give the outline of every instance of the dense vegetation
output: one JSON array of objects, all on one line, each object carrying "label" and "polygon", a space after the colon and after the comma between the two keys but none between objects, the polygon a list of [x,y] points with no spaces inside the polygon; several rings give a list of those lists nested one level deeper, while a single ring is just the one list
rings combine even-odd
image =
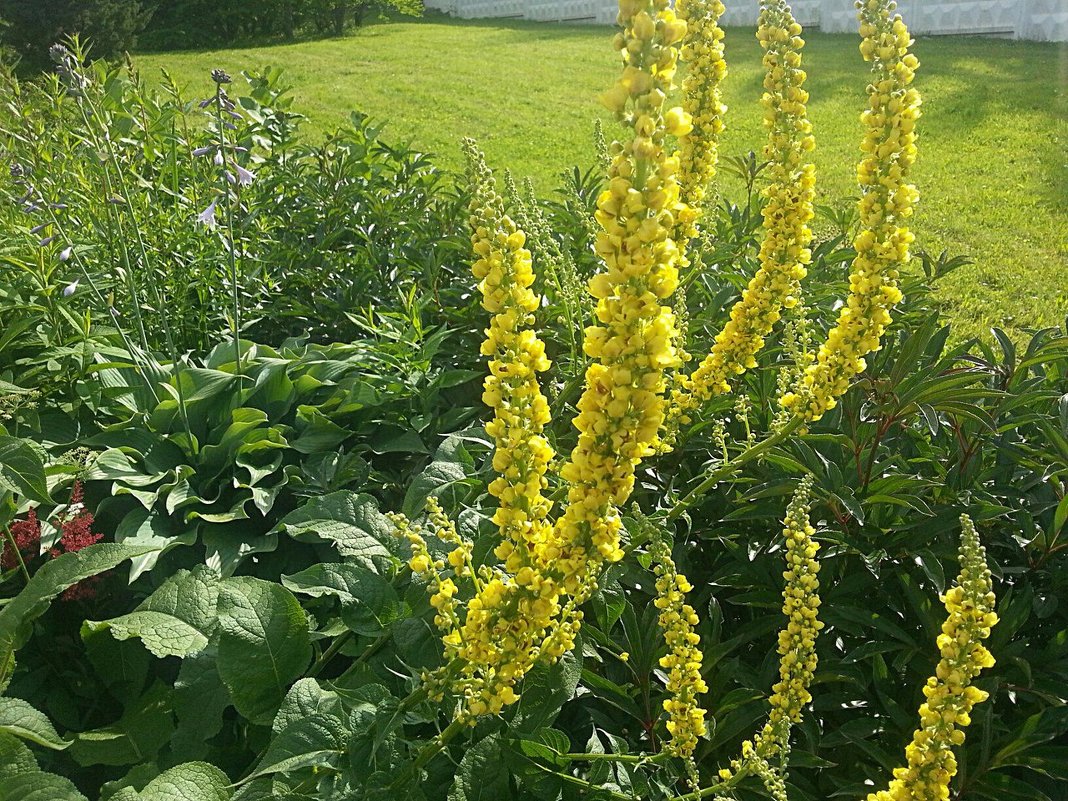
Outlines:
[{"label": "dense vegetation", "polygon": [[[952,789],[955,798],[1057,800],[1068,777],[1068,606],[1068,327],[970,340],[953,333],[932,293],[965,259],[921,251],[897,280],[847,280],[869,254],[872,214],[825,196],[799,303],[781,301],[751,361],[665,433],[660,455],[644,454],[616,511],[621,537],[580,597],[581,625],[559,659],[530,660],[522,681],[485,697],[489,671],[453,674],[438,630],[513,574],[499,509],[568,508],[569,475],[556,470],[589,429],[587,375],[605,356],[595,325],[611,323],[606,291],[605,237],[626,213],[612,203],[627,173],[625,147],[597,143],[597,158],[565,174],[550,200],[508,177],[494,180],[470,145],[468,176],[446,174],[413,148],[388,144],[361,114],[324,136],[308,136],[277,70],[211,75],[211,92],[188,98],[173,81],[153,90],[127,64],[86,63],[77,43],[52,51],[57,69],[31,84],[5,78],[1,123],[0,336],[0,799],[180,799],[355,798],[679,799],[728,770],[723,798],[862,796],[885,784],[914,728],[928,676],[946,679],[940,594],[958,621],[961,593],[981,584],[980,560],[959,517],[969,515],[986,550],[999,619],[985,644],[997,661],[974,684],[991,697],[973,709]],[[766,231],[780,223],[803,238],[806,195],[782,153],[805,154],[804,137],[773,138],[770,160],[736,160],[739,192],[706,198],[699,230],[672,230],[671,241],[691,239],[673,312],[697,361],[739,323],[731,308],[754,276],[775,266]],[[806,419],[783,410],[850,299],[884,285],[894,321],[837,403]],[[819,657],[808,702],[779,761],[733,760],[781,702],[780,671]],[[819,638],[805,658],[781,618],[782,591],[814,608],[814,587],[781,564],[819,543]],[[708,719],[694,745],[676,738],[680,680],[660,628],[699,637],[701,655],[681,661]],[[700,163],[686,121],[714,129],[718,102],[686,94],[688,112],[654,115],[682,138],[684,158]],[[555,454],[517,505],[503,460],[528,458],[535,435]],[[491,276],[532,264],[526,296]],[[522,410],[544,393],[545,414],[507,415],[505,394]],[[771,82],[795,103],[789,117],[804,132],[804,100]],[[669,277],[670,248],[658,249],[651,263]],[[645,124],[623,111],[624,142]],[[507,358],[532,366],[508,384]],[[789,275],[807,259],[785,247]],[[485,398],[483,349],[495,365]],[[535,314],[541,338],[518,333]],[[528,433],[504,448],[510,424]],[[795,211],[765,216],[769,202]]]}]

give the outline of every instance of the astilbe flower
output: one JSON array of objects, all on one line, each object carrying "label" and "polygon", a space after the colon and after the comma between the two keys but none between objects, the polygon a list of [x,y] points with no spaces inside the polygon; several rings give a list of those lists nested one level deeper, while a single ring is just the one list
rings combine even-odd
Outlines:
[{"label": "astilbe flower", "polygon": [[763,0],[757,37],[765,52],[763,62],[765,69],[763,103],[768,139],[764,149],[770,180],[764,191],[763,238],[759,255],[760,267],[730,312],[730,319],[716,338],[712,349],[691,376],[673,391],[665,443],[670,446],[675,434],[675,426],[688,422],[688,413],[700,403],[731,390],[730,380],[756,366],[755,358],[784,308],[793,308],[800,298],[800,280],[804,278],[812,255],[808,247],[812,237],[809,223],[813,217],[815,170],[809,156],[815,145],[806,105],[809,95],[803,87],[806,75],[802,68],[802,29],[783,0]]},{"label": "astilbe flower", "polygon": [[20,554],[23,560],[29,560],[39,555],[40,548],[41,530],[40,522],[37,517],[36,510],[31,508],[28,512],[25,519],[13,521],[10,525],[9,530],[14,543],[14,549],[5,537],[0,554],[0,569],[9,570],[18,566],[20,562]]},{"label": "astilbe flower", "polygon": [[679,364],[673,342],[678,335],[672,310],[661,303],[677,289],[679,252],[672,237],[676,220],[687,210],[679,199],[678,160],[665,152],[666,134],[684,135],[690,128],[689,115],[679,107],[664,111],[664,100],[672,90],[677,58],[677,43],[685,35],[686,24],[675,17],[666,0],[620,0],[618,21],[624,29],[614,41],[623,55],[624,69],[618,82],[602,99],[629,130],[626,141],[613,143],[608,188],[599,196],[595,216],[601,228],[594,247],[607,268],[592,279],[588,290],[596,298],[595,321],[585,332],[584,349],[593,361],[585,374],[585,387],[574,423],[580,436],[561,474],[568,484],[567,506],[555,525],[554,539],[539,551],[540,565],[559,577],[563,588],[577,603],[592,591],[600,565],[621,559],[619,505],[625,502],[633,489],[635,466],[651,452],[664,416],[665,369]]},{"label": "astilbe flower", "polygon": [[956,585],[942,596],[948,615],[937,638],[941,659],[923,690],[926,700],[919,709],[920,726],[905,750],[907,765],[896,769],[888,788],[868,795],[866,801],[943,801],[950,798],[949,784],[956,771],[956,761],[951,748],[963,744],[965,738],[963,728],[969,725],[971,709],[989,696],[972,684],[981,671],[994,665],[994,658],[982,643],[998,620],[990,573],[975,527],[967,514],[961,518],[960,573]]},{"label": "astilbe flower", "polygon": [[849,294],[835,325],[796,389],[781,396],[782,407],[814,421],[834,407],[852,379],[866,368],[865,356],[879,349],[881,336],[891,321],[891,309],[903,298],[897,281],[901,267],[907,262],[914,237],[905,224],[918,197],[915,187],[905,182],[917,154],[915,125],[920,113],[920,95],[911,85],[919,61],[908,50],[912,41],[901,17],[893,13],[896,6],[891,0],[866,0],[858,2],[862,56],[872,64],[868,109],[861,114],[866,131],[861,150],[865,153],[856,170],[862,194],[859,204],[860,230],[853,243],[857,253],[851,269]]},{"label": "astilbe flower", "polygon": [[686,245],[697,233],[695,222],[702,209],[707,187],[714,177],[718,161],[719,138],[725,127],[726,106],[722,101],[721,85],[727,73],[723,43],[724,33],[718,23],[725,9],[721,0],[677,0],[675,10],[680,19],[687,23],[687,32],[681,44],[680,57],[687,66],[687,73],[682,83],[683,107],[690,116],[692,130],[679,138],[678,154],[680,198],[690,211],[678,219],[675,235],[677,247],[685,253]]},{"label": "astilbe flower", "polygon": [[[61,532],[58,547],[51,548],[49,553],[52,558],[58,557],[63,553],[75,553],[102,540],[104,535],[91,531],[95,521],[93,513],[84,506],[84,489],[80,480],[76,480],[73,486],[71,499],[64,516],[52,522]],[[83,580],[66,589],[61,596],[64,601],[87,600],[95,597],[102,575],[96,575]]]},{"label": "astilbe flower", "polygon": [[705,712],[696,698],[708,690],[701,673],[703,655],[700,649],[700,637],[694,630],[699,621],[696,612],[686,601],[686,595],[692,588],[685,576],[679,573],[666,543],[656,540],[649,550],[654,561],[656,597],[654,603],[659,612],[658,622],[668,647],[668,653],[659,660],[660,666],[668,671],[667,687],[670,697],[664,700],[663,707],[668,714],[667,728],[671,738],[664,748],[668,753],[687,759],[691,757],[698,741],[706,733]]}]

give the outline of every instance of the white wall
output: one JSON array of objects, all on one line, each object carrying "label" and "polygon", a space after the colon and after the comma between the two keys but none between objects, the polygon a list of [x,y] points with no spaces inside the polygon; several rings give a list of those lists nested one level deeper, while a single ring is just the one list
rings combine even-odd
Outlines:
[{"label": "white wall", "polygon": [[[898,0],[900,11],[914,34],[984,34],[1043,41],[1068,41],[1068,0]],[[513,17],[547,21],[578,20],[601,24],[614,24],[618,5],[611,0],[425,0],[427,6],[465,18],[488,17]],[[792,0],[795,17],[805,26],[831,32],[855,32],[857,23],[852,0]],[[726,25],[756,25],[758,0],[725,0],[727,11],[722,22]]]}]

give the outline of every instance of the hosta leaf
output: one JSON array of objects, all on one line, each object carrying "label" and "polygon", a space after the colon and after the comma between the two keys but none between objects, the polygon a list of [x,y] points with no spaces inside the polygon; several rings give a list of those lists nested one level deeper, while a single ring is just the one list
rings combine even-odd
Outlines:
[{"label": "hosta leaf", "polygon": [[9,697],[0,697],[0,732],[4,732],[52,749],[61,750],[70,746],[71,742],[60,737],[46,716],[22,699]]},{"label": "hosta leaf", "polygon": [[216,625],[216,609],[218,598],[218,579],[210,569],[202,566],[191,571],[180,570],[162,585],[133,612],[107,621],[87,621],[82,625],[91,631],[110,630],[113,636],[120,640],[139,638],[152,653],[161,658],[169,656],[186,657],[205,648]]},{"label": "hosta leaf", "polygon": [[218,767],[202,762],[190,762],[170,768],[148,783],[136,796],[131,796],[139,801],[228,801],[231,797],[229,778]]},{"label": "hosta leaf", "polygon": [[86,797],[80,793],[70,780],[54,774],[39,771],[22,773],[0,782],[0,801],[87,801]]},{"label": "hosta leaf", "polygon": [[130,582],[136,580],[139,576],[153,568],[161,555],[176,547],[190,545],[196,542],[197,536],[195,525],[181,526],[175,518],[142,508],[135,508],[121,520],[116,530],[115,541],[132,546],[141,546],[151,549],[144,555],[133,559],[130,568]]},{"label": "hosta leaf", "polygon": [[276,529],[285,531],[296,539],[317,538],[333,542],[342,556],[358,558],[362,563],[369,564],[372,557],[389,557],[396,546],[391,524],[380,511],[373,497],[348,491],[338,491],[313,499],[284,518]]},{"label": "hosta leaf", "polygon": [[23,590],[0,610],[0,671],[6,671],[0,678],[1,686],[11,663],[11,655],[15,650],[20,633],[26,625],[46,611],[52,599],[69,587],[84,579],[112,569],[126,560],[149,553],[153,548],[106,543],[99,543],[74,553],[66,553],[42,565]]},{"label": "hosta leaf", "polygon": [[270,724],[290,684],[301,675],[311,659],[311,648],[307,618],[296,598],[281,585],[250,577],[237,577],[224,580],[220,585],[219,608],[220,635],[217,664],[220,677],[229,690],[235,706],[240,713],[255,723]]}]

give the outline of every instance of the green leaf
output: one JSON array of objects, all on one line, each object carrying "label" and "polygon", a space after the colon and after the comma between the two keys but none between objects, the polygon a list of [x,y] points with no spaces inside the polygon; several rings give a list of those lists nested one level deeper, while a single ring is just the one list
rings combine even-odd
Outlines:
[{"label": "green leaf", "polygon": [[228,801],[231,797],[229,778],[221,770],[213,765],[202,762],[190,762],[170,768],[148,783],[136,797],[140,801]]},{"label": "green leaf", "polygon": [[110,543],[98,543],[74,553],[66,553],[44,564],[20,593],[0,610],[0,685],[13,664],[11,657],[17,646],[20,635],[31,622],[46,611],[52,599],[80,581],[113,568],[125,561],[151,552],[151,548],[130,546]]},{"label": "green leaf", "polygon": [[5,488],[25,498],[42,503],[51,502],[43,461],[37,449],[28,441],[0,434],[0,488]]},{"label": "green leaf", "polygon": [[578,646],[555,663],[548,666],[539,662],[528,673],[521,686],[521,694],[512,723],[513,730],[517,732],[530,732],[550,726],[565,703],[573,697],[582,673],[582,646]]},{"label": "green leaf", "polygon": [[82,626],[89,631],[109,630],[118,641],[138,637],[156,657],[176,656],[184,658],[205,648],[215,627],[218,596],[218,578],[208,567],[198,566],[193,572],[181,570],[172,576],[131,613],[105,621],[86,621]]},{"label": "green leaf", "polygon": [[107,726],[77,734],[69,753],[82,766],[100,765],[132,765],[152,760],[163,746],[169,741],[174,730],[172,703],[172,689],[161,682],[157,682],[140,698],[128,707],[118,721]]},{"label": "green leaf", "polygon": [[171,754],[177,760],[198,760],[208,756],[210,748],[207,741],[219,733],[223,726],[225,709],[230,706],[230,695],[218,674],[214,649],[209,648],[183,660],[174,688],[174,704],[177,720],[177,726],[171,744]]},{"label": "green leaf", "polygon": [[307,617],[296,598],[281,585],[250,577],[236,577],[224,580],[220,585],[219,606],[220,635],[217,664],[220,677],[229,690],[236,709],[254,723],[270,724],[290,684],[303,673],[312,656]]},{"label": "green leaf", "polygon": [[53,774],[38,771],[21,773],[0,783],[0,801],[87,801],[86,797],[80,793],[70,780]]},{"label": "green leaf", "polygon": [[437,495],[449,487],[466,479],[466,469],[460,461],[442,461],[432,461],[411,483],[406,493],[402,506],[405,515],[413,519],[423,512],[428,496]]},{"label": "green leaf", "polygon": [[130,582],[134,581],[144,573],[149,571],[154,567],[160,556],[176,547],[192,545],[197,541],[197,531],[195,526],[182,526],[173,518],[155,511],[138,507],[132,510],[122,519],[116,530],[115,538],[117,542],[133,546],[143,546],[151,549],[145,555],[132,560],[130,571]]},{"label": "green leaf", "polygon": [[330,564],[317,564],[295,574],[282,577],[282,583],[292,591],[314,597],[326,595],[337,597],[341,602],[343,609],[342,617],[346,625],[356,633],[368,636],[375,636],[379,634],[400,616],[401,609],[396,591],[390,583],[373,571],[356,563],[334,563]]},{"label": "green leaf", "polygon": [[276,529],[287,532],[296,539],[320,539],[333,542],[342,556],[355,558],[369,564],[372,557],[391,557],[391,549],[397,548],[391,523],[379,510],[373,497],[348,491],[338,491],[313,499],[284,518]]},{"label": "green leaf", "polygon": [[0,785],[10,778],[23,773],[38,772],[38,764],[32,752],[19,738],[0,731]]},{"label": "green leaf", "polygon": [[480,741],[466,751],[456,771],[454,782],[448,793],[447,801],[493,801],[504,798],[511,798],[509,777],[500,741],[499,735],[495,733]]},{"label": "green leaf", "polygon": [[0,732],[4,732],[55,750],[62,750],[70,746],[71,742],[60,737],[46,716],[22,699],[10,697],[0,697]]}]

